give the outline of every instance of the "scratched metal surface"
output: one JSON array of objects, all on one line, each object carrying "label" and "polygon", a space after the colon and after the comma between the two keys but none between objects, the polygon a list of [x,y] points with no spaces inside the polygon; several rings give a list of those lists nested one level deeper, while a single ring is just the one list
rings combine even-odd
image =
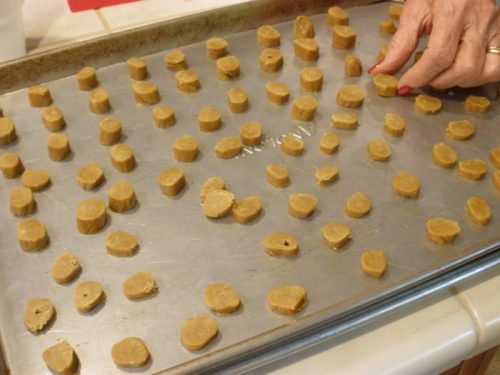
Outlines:
[{"label": "scratched metal surface", "polygon": [[[77,90],[74,76],[48,83],[56,105],[64,111],[73,154],[65,163],[49,161],[44,140],[48,133],[40,121],[39,109],[29,107],[25,89],[0,97],[0,105],[16,122],[19,139],[14,145],[0,147],[0,152],[17,151],[27,167],[49,170],[53,185],[35,195],[38,207],[34,216],[47,226],[51,246],[39,253],[26,253],[19,249],[15,235],[16,218],[8,212],[8,192],[21,181],[0,179],[0,331],[8,365],[14,374],[48,373],[40,357],[43,349],[64,338],[74,346],[81,363],[80,374],[122,373],[111,361],[110,350],[114,342],[128,336],[142,336],[151,351],[152,363],[136,372],[149,373],[160,371],[298,321],[324,309],[337,307],[343,311],[429,275],[445,271],[447,267],[481,255],[487,246],[500,243],[500,193],[492,186],[492,163],[484,180],[474,182],[458,177],[456,169],[442,170],[431,162],[431,145],[441,141],[451,144],[461,159],[476,158],[486,160],[490,149],[500,144],[500,121],[498,101],[485,116],[464,113],[461,93],[444,97],[444,112],[431,117],[413,112],[413,98],[381,98],[373,93],[368,75],[358,78],[343,78],[343,58],[346,52],[332,49],[324,15],[313,17],[322,54],[318,62],[308,64],[293,58],[291,23],[279,24],[285,61],[282,71],[272,74],[260,72],[255,30],[228,37],[230,52],[241,59],[241,77],[232,82],[217,81],[214,61],[206,59],[203,43],[184,48],[191,66],[200,76],[202,88],[197,94],[181,94],[175,87],[174,74],[164,68],[161,54],[146,57],[152,81],[158,84],[162,102],[175,108],[178,122],[173,128],[159,129],[152,126],[151,107],[136,106],[124,63],[98,69],[99,84],[109,92],[113,109],[111,115],[124,122],[124,139],[134,150],[139,165],[131,174],[120,174],[109,163],[109,148],[98,144],[98,122],[104,117],[88,111],[88,93]],[[221,333],[207,348],[195,354],[184,349],[179,342],[179,326],[186,317],[208,313],[203,301],[203,292],[208,282],[228,282],[242,295],[243,307],[231,316],[215,316]],[[198,192],[205,178],[222,175],[229,189],[238,197],[257,194],[263,198],[264,214],[250,225],[238,225],[228,218],[213,222],[202,215]],[[127,214],[110,213],[106,229],[95,235],[81,235],[76,231],[75,208],[79,201],[93,196],[106,200],[108,187],[121,178],[134,184],[139,202],[138,208]],[[322,67],[325,78],[323,90],[317,95],[320,105],[314,122],[303,123],[290,120],[291,103],[278,107],[266,101],[263,85],[269,80],[282,80],[290,84],[292,100],[302,93],[298,80],[298,71],[307,64]],[[358,112],[361,126],[355,131],[336,131],[342,141],[339,152],[330,156],[319,153],[319,139],[330,127],[330,114],[342,110],[335,103],[335,94],[341,83],[357,83],[367,88],[368,96]],[[387,3],[351,9],[351,23],[359,30],[355,52],[367,67],[375,60],[379,47],[389,39],[378,34],[378,22],[386,17]],[[261,120],[266,136],[264,144],[232,160],[217,160],[212,149],[221,136],[237,135],[240,124],[248,120]],[[270,288],[289,283],[304,285],[310,298],[305,309],[295,318],[278,316],[267,309],[265,296]],[[27,299],[44,296],[52,300],[58,313],[55,322],[41,335],[30,334],[23,325],[22,312]],[[275,230],[291,231],[299,238],[300,252],[296,260],[273,258],[265,254],[260,243],[264,235]],[[149,300],[134,302],[127,300],[120,289],[124,278],[143,269],[154,273],[160,292]],[[75,285],[87,279],[102,282],[107,297],[104,304],[89,314],[79,314],[71,303]],[[437,246],[426,238],[425,221],[432,216],[451,217],[459,222],[463,230],[453,245]],[[50,278],[51,263],[64,250],[78,255],[84,271],[72,285],[60,286]],[[105,254],[104,242],[108,232],[119,229],[129,231],[139,237],[140,251],[132,258],[118,258]],[[359,256],[365,248],[384,247],[389,261],[388,272],[380,281],[364,276],[359,267]],[[174,199],[162,195],[155,181],[160,169],[178,165],[186,171],[188,187]],[[350,224],[354,239],[339,252],[329,250],[318,233],[321,226],[334,219]],[[418,199],[406,200],[394,195],[389,184],[398,170],[409,170],[421,178],[422,192]],[[309,220],[300,220],[287,215],[287,197],[294,192],[313,193],[319,200],[318,209]],[[94,193],[79,189],[74,177],[82,163],[97,161],[105,171],[106,183]],[[174,161],[170,147],[176,137],[188,133],[200,141],[201,154],[194,163],[184,164]],[[476,226],[464,215],[464,201],[474,194],[489,200],[494,218],[488,226]],[[364,219],[349,219],[343,213],[344,202],[354,191],[363,191],[373,199],[373,211]],[[476,135],[468,142],[448,141],[443,133],[449,119],[468,118],[476,124]],[[197,112],[207,104],[222,110],[224,126],[214,134],[197,131]],[[265,166],[274,161],[288,166],[292,182],[286,189],[276,189],[265,182]],[[237,85],[249,91],[250,109],[244,114],[231,114],[226,107],[226,90]],[[403,138],[389,138],[381,129],[385,111],[400,112],[409,124]],[[365,151],[368,140],[385,137],[394,151],[389,163],[372,162]],[[285,156],[278,147],[280,137],[290,131],[303,138],[307,149],[302,157]],[[314,169],[331,163],[340,169],[340,179],[329,187],[318,187],[314,180]]]}]

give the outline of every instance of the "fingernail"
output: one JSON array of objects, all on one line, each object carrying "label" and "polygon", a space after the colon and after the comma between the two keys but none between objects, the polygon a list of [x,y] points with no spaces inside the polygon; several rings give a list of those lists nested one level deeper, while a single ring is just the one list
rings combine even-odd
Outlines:
[{"label": "fingernail", "polygon": [[403,96],[409,94],[413,89],[412,87],[408,86],[402,86],[402,87],[398,89],[398,95]]}]

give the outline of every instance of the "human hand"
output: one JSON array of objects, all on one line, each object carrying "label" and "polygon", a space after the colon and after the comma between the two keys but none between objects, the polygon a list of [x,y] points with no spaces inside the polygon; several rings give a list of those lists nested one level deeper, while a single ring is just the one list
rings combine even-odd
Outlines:
[{"label": "human hand", "polygon": [[403,95],[408,94],[412,89],[427,85],[440,89],[456,86],[471,87],[491,82],[500,81],[500,53],[487,53],[487,48],[493,46],[500,47],[500,11],[492,0],[407,0],[400,18],[400,27],[390,42],[387,54],[384,60],[369,69],[370,74],[383,73],[395,73],[403,67],[417,47],[419,39],[423,34],[430,34],[428,45],[422,56],[400,79],[398,85],[398,94]]}]

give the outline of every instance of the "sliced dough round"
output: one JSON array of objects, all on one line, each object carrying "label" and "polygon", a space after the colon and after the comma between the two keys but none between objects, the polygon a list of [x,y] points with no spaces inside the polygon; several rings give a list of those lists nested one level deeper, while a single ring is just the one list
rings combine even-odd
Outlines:
[{"label": "sliced dough round", "polygon": [[240,137],[231,136],[227,136],[222,138],[215,146],[215,154],[218,158],[225,159],[230,159],[235,157],[240,154],[243,146]]},{"label": "sliced dough round", "polygon": [[456,237],[459,233],[461,229],[457,222],[455,221],[443,218],[432,218],[428,220],[426,225],[427,233],[431,240],[438,244],[443,244],[453,242]]},{"label": "sliced dough round", "polygon": [[266,83],[265,87],[267,95],[268,100],[273,103],[280,105],[285,104],[288,100],[290,95],[290,91],[289,87],[285,83],[276,81],[271,81]]},{"label": "sliced dough round", "polygon": [[129,182],[125,180],[120,180],[113,185],[108,191],[108,206],[112,211],[120,213],[125,212],[132,209],[136,206],[137,202],[134,186]]},{"label": "sliced dough round", "polygon": [[132,57],[128,59],[127,60],[127,68],[128,74],[131,79],[138,80],[142,80],[146,79],[148,72],[146,63],[144,59],[139,57]]},{"label": "sliced dough round", "polygon": [[266,178],[269,183],[274,186],[280,188],[286,187],[289,183],[289,173],[287,168],[282,165],[278,164],[271,164],[266,167]]},{"label": "sliced dough round", "polygon": [[81,272],[81,266],[79,261],[77,257],[70,253],[66,252],[55,259],[52,265],[52,276],[55,281],[60,284],[67,284],[74,280]]},{"label": "sliced dough round", "polygon": [[102,200],[96,199],[87,199],[79,202],[77,208],[77,228],[80,233],[85,234],[93,234],[99,232],[103,228],[106,223],[106,204]]},{"label": "sliced dough round", "polygon": [[275,72],[281,69],[284,60],[283,55],[280,50],[272,48],[267,48],[262,50],[259,57],[260,67],[262,71],[267,72]]},{"label": "sliced dough round", "polygon": [[63,374],[68,375],[76,373],[79,365],[79,361],[77,356],[74,350],[69,343],[63,341],[44,350],[42,354],[42,358],[45,363],[49,369],[58,374]]},{"label": "sliced dough round", "polygon": [[372,80],[375,91],[378,95],[385,97],[395,96],[397,92],[398,79],[393,76],[388,74],[379,73],[373,76]]},{"label": "sliced dough round", "polygon": [[262,141],[262,126],[260,122],[256,121],[249,121],[241,125],[240,130],[240,136],[241,140],[244,144],[248,146],[259,145]]},{"label": "sliced dough round", "polygon": [[362,72],[362,65],[361,61],[358,57],[353,54],[348,54],[345,56],[344,63],[344,72],[345,76],[350,77],[357,77],[361,76]]},{"label": "sliced dough round", "polygon": [[303,90],[309,92],[317,92],[322,89],[323,81],[323,74],[321,69],[317,67],[305,67],[300,70],[300,83]]},{"label": "sliced dough round", "polygon": [[295,156],[303,155],[302,154],[304,150],[304,144],[303,140],[299,138],[292,134],[288,134],[282,138],[280,147],[283,152],[288,155]]},{"label": "sliced dough round", "polygon": [[337,151],[340,145],[340,138],[335,133],[331,132],[325,132],[322,137],[320,141],[320,151],[326,154],[331,154]]},{"label": "sliced dough round", "polygon": [[500,190],[500,170],[498,170],[493,173],[493,175],[492,180],[495,187],[499,190]]},{"label": "sliced dough round", "polygon": [[4,117],[0,117],[0,146],[8,145],[9,144],[13,142],[17,139],[17,135],[14,121],[12,119]]},{"label": "sliced dough round", "polygon": [[284,315],[292,315],[298,313],[305,305],[307,298],[307,294],[305,289],[298,285],[284,285],[286,286],[277,287],[270,290],[267,297],[268,305],[273,312]]},{"label": "sliced dough round", "polygon": [[138,82],[134,82],[132,85],[132,88],[135,100],[139,104],[150,105],[154,105],[160,101],[160,96],[157,85],[151,82],[142,81]]},{"label": "sliced dough round", "polygon": [[210,58],[215,59],[221,58],[227,54],[227,50],[228,44],[226,40],[222,38],[214,37],[207,40],[206,43],[207,56]]},{"label": "sliced dough round", "polygon": [[191,162],[195,160],[198,154],[199,147],[198,142],[195,138],[189,135],[183,135],[176,139],[173,145],[174,158],[178,161],[183,162]]},{"label": "sliced dough round", "polygon": [[100,123],[100,127],[99,140],[102,145],[113,145],[120,141],[123,125],[121,121],[115,118],[107,118],[103,119]]},{"label": "sliced dough round", "polygon": [[467,213],[474,223],[481,225],[485,225],[488,224],[491,217],[491,209],[489,205],[486,200],[480,197],[471,197],[466,201],[465,208]]},{"label": "sliced dough round", "polygon": [[225,182],[223,178],[222,177],[214,176],[216,177],[211,177],[206,180],[202,186],[200,190],[200,197],[202,202],[204,202],[208,193],[213,190],[225,189]]},{"label": "sliced dough round", "polygon": [[386,133],[392,136],[400,136],[404,133],[406,126],[406,122],[404,118],[400,115],[396,113],[386,113],[384,116],[384,129]]},{"label": "sliced dough round", "polygon": [[333,6],[328,9],[327,14],[327,23],[332,27],[336,26],[337,25],[348,25],[349,23],[349,13],[345,10],[342,8],[338,6]]},{"label": "sliced dough round", "polygon": [[104,301],[105,295],[102,287],[100,283],[95,281],[86,281],[78,284],[75,289],[74,298],[74,304],[77,309],[81,312],[89,312],[97,306]]},{"label": "sliced dough round", "polygon": [[391,4],[389,7],[388,11],[388,15],[393,19],[395,20],[399,20],[404,7],[402,4]]},{"label": "sliced dough round", "polygon": [[175,196],[179,194],[185,185],[185,178],[184,171],[179,168],[170,168],[162,171],[157,177],[157,181],[163,194],[170,196]]},{"label": "sliced dough round", "polygon": [[232,216],[235,221],[241,224],[245,224],[254,220],[259,217],[262,211],[262,201],[260,197],[256,196],[250,196],[245,198],[235,201],[232,207]]},{"label": "sliced dough round", "polygon": [[379,63],[383,60],[384,60],[387,54],[389,45],[387,44],[383,44],[379,49],[379,53],[377,57],[377,63]]},{"label": "sliced dough round", "polygon": [[478,159],[472,159],[470,160],[464,160],[459,162],[459,174],[463,177],[472,180],[479,180],[483,178],[486,173],[488,168],[486,163],[482,160]]},{"label": "sliced dough round", "polygon": [[106,113],[111,110],[111,106],[108,93],[103,89],[96,89],[90,93],[89,101],[89,105],[90,109],[93,113],[100,114]]},{"label": "sliced dough round", "polygon": [[467,120],[456,120],[454,121],[450,121],[446,130],[446,135],[450,138],[456,140],[466,140],[474,135],[475,129],[474,124]]},{"label": "sliced dough round", "polygon": [[18,216],[25,216],[30,214],[34,212],[36,205],[33,195],[32,191],[25,187],[20,186],[12,189],[10,195],[10,210],[13,215]]},{"label": "sliced dough round", "polygon": [[98,83],[97,77],[96,74],[96,69],[92,67],[84,67],[78,72],[77,77],[78,85],[80,90],[85,91],[89,91],[97,87]]},{"label": "sliced dough round", "polygon": [[175,112],[174,109],[167,105],[164,105],[156,107],[152,109],[153,117],[153,121],[155,126],[159,128],[165,128],[174,126],[176,122]]},{"label": "sliced dough round", "polygon": [[360,261],[361,267],[364,273],[368,275],[376,278],[380,278],[384,275],[387,265],[385,254],[383,250],[379,249],[368,249],[363,252],[361,256]]},{"label": "sliced dough round", "polygon": [[197,75],[193,70],[189,69],[179,70],[175,75],[176,83],[177,88],[181,91],[187,93],[192,93],[198,91],[201,87],[200,81]]},{"label": "sliced dough round", "polygon": [[392,153],[391,149],[389,145],[385,140],[381,139],[377,139],[369,142],[367,148],[368,154],[371,159],[375,161],[386,161],[390,158]]},{"label": "sliced dough round", "polygon": [[487,112],[491,104],[490,100],[488,98],[481,96],[479,96],[469,95],[464,102],[464,107],[466,111],[476,113],[483,113]]},{"label": "sliced dough round", "polygon": [[35,219],[27,219],[17,223],[16,228],[16,233],[18,241],[21,247],[24,251],[31,252],[35,252],[43,250],[47,246],[49,242],[49,238],[45,226],[41,222]]},{"label": "sliced dough round", "polygon": [[152,273],[147,271],[141,271],[143,272],[138,272],[132,275],[125,280],[122,287],[124,293],[127,298],[133,300],[141,299],[149,296],[155,293],[158,289],[157,284],[154,278]]},{"label": "sliced dough round", "polygon": [[60,161],[64,160],[71,150],[68,137],[64,134],[60,133],[52,133],[47,136],[47,145],[49,157],[52,161]]},{"label": "sliced dough round", "polygon": [[395,177],[392,182],[392,187],[395,192],[399,195],[405,198],[415,198],[419,195],[420,189],[420,183],[417,177],[410,173],[405,171],[400,171]]},{"label": "sliced dough round", "polygon": [[293,119],[301,121],[308,121],[313,119],[319,104],[318,100],[314,97],[309,95],[304,95],[306,96],[301,96],[294,100],[292,104],[292,110],[291,115]]},{"label": "sliced dough round", "polygon": [[29,188],[34,192],[38,192],[42,190],[50,184],[50,178],[48,172],[44,170],[36,169],[26,169],[22,176],[22,183],[25,187]]},{"label": "sliced dough round", "polygon": [[496,147],[491,150],[489,155],[489,159],[492,163],[497,169],[500,169],[500,147]]},{"label": "sliced dough round", "polygon": [[319,50],[320,48],[318,43],[314,39],[310,38],[300,38],[293,41],[295,56],[302,60],[307,61],[317,61],[319,58]]},{"label": "sliced dough round", "polygon": [[288,210],[289,214],[295,217],[303,219],[308,217],[313,214],[319,201],[315,197],[309,194],[299,193],[289,195]]},{"label": "sliced dough round", "polygon": [[345,107],[350,108],[358,107],[362,105],[365,97],[366,97],[366,90],[357,85],[350,84],[348,85],[344,85],[340,87],[337,93],[336,101],[338,105]]},{"label": "sliced dough round", "polygon": [[215,283],[207,286],[204,293],[204,299],[206,304],[209,309],[218,313],[232,313],[238,310],[241,304],[240,295],[233,289],[227,284],[223,283]]},{"label": "sliced dough round", "polygon": [[247,110],[248,106],[248,95],[244,89],[235,87],[237,88],[231,88],[227,91],[227,95],[228,105],[231,112],[236,113],[241,113]]},{"label": "sliced dough round", "polygon": [[311,19],[308,16],[300,15],[296,17],[294,22],[293,29],[294,39],[302,38],[314,38],[315,34],[314,26]]},{"label": "sliced dough round", "polygon": [[263,25],[257,29],[257,41],[259,45],[266,47],[276,47],[280,45],[280,35],[279,31],[272,26],[268,25]]},{"label": "sliced dough round", "polygon": [[133,151],[129,145],[125,144],[115,144],[110,150],[110,156],[112,164],[119,172],[124,173],[128,173],[134,170],[136,166],[136,160]]},{"label": "sliced dough round", "polygon": [[129,368],[136,368],[144,366],[150,361],[150,353],[144,341],[137,337],[128,337],[114,344],[111,351],[111,355],[114,363],[120,367]]},{"label": "sliced dough round", "polygon": [[352,235],[351,230],[349,226],[345,224],[336,222],[331,222],[321,227],[321,232],[322,236],[330,248],[334,250],[337,250],[350,240]]},{"label": "sliced dough round", "polygon": [[379,29],[382,34],[391,35],[396,34],[394,33],[398,30],[397,29],[396,25],[392,19],[388,19],[386,20],[382,20],[379,24]]},{"label": "sliced dough round", "polygon": [[105,245],[108,253],[115,256],[131,256],[135,254],[139,248],[139,244],[135,236],[125,231],[114,231],[108,235]]},{"label": "sliced dough round", "polygon": [[217,336],[218,330],[217,323],[212,317],[206,316],[197,316],[186,319],[181,326],[181,341],[184,347],[190,350],[197,350],[201,349],[207,345]]},{"label": "sliced dough round", "polygon": [[356,218],[360,218],[368,214],[371,209],[371,201],[367,195],[361,192],[355,192],[347,201],[345,207],[345,214],[350,217]]},{"label": "sliced dough round", "polygon": [[77,176],[77,182],[83,189],[88,190],[92,190],[96,188],[101,185],[105,178],[103,170],[98,164],[94,163],[87,163],[79,169]]},{"label": "sliced dough round", "polygon": [[339,173],[338,169],[336,167],[332,166],[325,166],[316,170],[315,174],[315,178],[318,185],[323,186],[330,184],[334,182],[338,179]]},{"label": "sliced dough round", "polygon": [[205,199],[203,203],[203,211],[206,216],[213,219],[224,217],[230,213],[235,200],[234,195],[230,192],[226,190],[219,189],[215,189],[208,192]]},{"label": "sliced dough round", "polygon": [[240,73],[240,61],[237,57],[230,55],[217,59],[216,64],[216,74],[219,79],[225,81],[229,81],[239,77]]},{"label": "sliced dough round", "polygon": [[332,42],[333,46],[338,49],[349,49],[354,47],[356,42],[356,30],[352,27],[345,25],[336,25],[333,27]]},{"label": "sliced dough round", "polygon": [[31,332],[36,333],[41,331],[55,318],[56,312],[54,307],[50,300],[45,298],[36,298],[28,301],[25,307],[23,319],[25,325]]},{"label": "sliced dough round", "polygon": [[42,121],[47,129],[52,132],[56,132],[62,130],[65,125],[65,120],[62,112],[59,108],[55,107],[47,107],[49,108],[44,108],[41,112]]},{"label": "sliced dough round", "polygon": [[358,115],[354,112],[340,112],[334,114],[331,116],[332,126],[337,129],[350,130],[358,128]]},{"label": "sliced dough round", "polygon": [[267,253],[273,256],[277,256],[292,257],[296,256],[298,249],[298,241],[293,235],[286,232],[275,232],[266,236],[263,241],[263,247]]},{"label": "sliced dough round", "polygon": [[433,146],[432,155],[433,161],[439,166],[445,168],[453,168],[456,163],[458,159],[455,151],[449,146],[443,143],[438,143]]},{"label": "sliced dough round", "polygon": [[442,107],[442,101],[438,98],[426,95],[418,95],[415,99],[415,110],[428,114],[434,114],[440,111]]},{"label": "sliced dough round", "polygon": [[45,85],[36,85],[28,88],[28,96],[30,103],[32,107],[45,107],[51,105],[53,101],[51,95],[49,88]]},{"label": "sliced dough round", "polygon": [[0,156],[0,169],[5,179],[12,179],[17,177],[23,173],[25,169],[23,163],[19,157],[16,153],[6,152]]}]

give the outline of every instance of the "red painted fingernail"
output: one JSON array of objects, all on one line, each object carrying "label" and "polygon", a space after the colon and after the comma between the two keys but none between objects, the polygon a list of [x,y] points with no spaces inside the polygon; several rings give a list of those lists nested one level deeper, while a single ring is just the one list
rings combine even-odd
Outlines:
[{"label": "red painted fingernail", "polygon": [[413,89],[412,87],[408,86],[402,86],[402,87],[398,89],[398,95],[403,96],[409,94]]}]

